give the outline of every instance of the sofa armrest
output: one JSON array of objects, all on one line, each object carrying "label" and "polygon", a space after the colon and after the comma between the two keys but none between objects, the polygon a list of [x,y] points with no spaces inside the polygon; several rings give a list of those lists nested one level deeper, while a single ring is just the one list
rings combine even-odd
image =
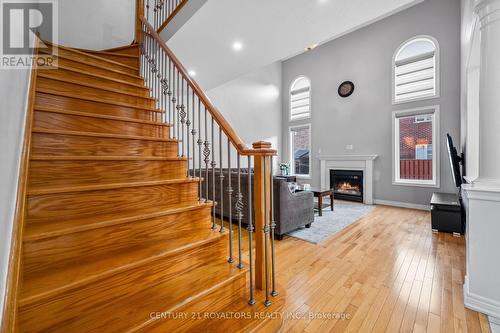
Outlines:
[{"label": "sofa armrest", "polygon": [[277,229],[276,231],[278,235],[282,235],[288,232],[311,223],[314,221],[314,196],[312,192],[301,192],[293,193],[288,189],[288,185],[285,184],[279,187],[279,208],[277,212],[275,210],[275,218],[277,222]]}]

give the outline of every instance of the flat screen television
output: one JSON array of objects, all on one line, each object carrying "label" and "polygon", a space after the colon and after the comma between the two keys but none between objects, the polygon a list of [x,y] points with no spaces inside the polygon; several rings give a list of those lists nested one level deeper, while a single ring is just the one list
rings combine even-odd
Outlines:
[{"label": "flat screen television", "polygon": [[454,146],[452,137],[448,134],[447,135],[447,146],[452,175],[456,187],[460,187],[463,182],[462,176],[461,173],[460,165],[464,158],[460,155],[458,155],[457,150]]}]

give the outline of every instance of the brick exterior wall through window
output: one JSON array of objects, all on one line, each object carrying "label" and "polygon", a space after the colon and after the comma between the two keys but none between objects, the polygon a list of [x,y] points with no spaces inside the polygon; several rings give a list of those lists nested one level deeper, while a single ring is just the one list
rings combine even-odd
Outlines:
[{"label": "brick exterior wall through window", "polygon": [[409,117],[398,118],[399,124],[400,174],[400,179],[423,180],[429,180],[433,178],[433,167],[432,162],[433,147],[422,147],[419,156],[417,156],[417,145],[432,145],[433,132],[432,125],[432,116],[425,120],[426,116],[413,116]]},{"label": "brick exterior wall through window", "polygon": [[416,159],[416,145],[421,144],[432,144],[432,121],[419,122],[415,122],[416,117],[405,117],[399,119],[399,123],[400,153],[400,160],[411,159]]}]

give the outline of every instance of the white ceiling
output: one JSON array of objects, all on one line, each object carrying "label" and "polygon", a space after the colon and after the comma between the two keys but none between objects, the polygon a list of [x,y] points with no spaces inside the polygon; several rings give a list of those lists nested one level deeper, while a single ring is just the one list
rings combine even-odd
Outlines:
[{"label": "white ceiling", "polygon": [[[258,68],[303,52],[306,47],[318,43],[323,43],[423,1],[423,0],[217,0],[209,0],[194,15],[167,43],[187,68],[197,73],[195,78],[204,89],[208,90]],[[244,48],[236,53],[232,47],[233,41],[241,41]]]}]

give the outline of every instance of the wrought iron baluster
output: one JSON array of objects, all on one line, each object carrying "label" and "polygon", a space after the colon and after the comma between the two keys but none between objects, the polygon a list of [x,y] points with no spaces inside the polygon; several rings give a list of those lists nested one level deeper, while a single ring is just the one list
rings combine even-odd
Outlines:
[{"label": "wrought iron baluster", "polygon": [[252,202],[252,186],[251,163],[251,156],[248,156],[248,222],[249,244],[249,273],[250,277],[249,286],[249,299],[248,303],[251,305],[255,304],[256,302],[254,298],[254,291],[253,270],[253,256],[252,252],[253,246],[253,237],[254,227],[252,223],[252,211],[253,207]]},{"label": "wrought iron baluster", "polygon": [[[264,176],[264,198],[266,198],[264,201],[264,212],[266,212],[264,220],[264,242],[265,272],[265,290],[266,298],[264,304],[266,307],[271,305],[269,298],[269,255],[268,251],[269,241],[269,221],[267,201],[267,182],[268,180],[266,176]],[[263,167],[264,175],[267,175],[267,162],[268,158],[264,156],[264,165]]]},{"label": "wrought iron baluster", "polygon": [[[238,151],[237,156],[237,199],[235,204],[236,216],[238,223],[238,268],[241,269],[243,268],[242,257],[242,231],[243,205],[243,195],[241,192],[241,175],[240,158],[240,154]],[[251,252],[251,247],[250,250]]]},{"label": "wrought iron baluster", "polygon": [[212,159],[211,163],[212,171],[212,194],[214,205],[212,210],[213,212],[212,216],[213,224],[212,222],[214,229],[216,225],[215,221],[216,217],[215,203],[216,197],[215,185],[216,180],[215,169],[216,165],[215,156],[215,151],[214,130],[214,122],[215,124],[214,118],[212,118],[211,127],[211,132],[212,152]]},{"label": "wrought iron baluster", "polygon": [[229,255],[228,262],[231,263],[234,261],[233,258],[232,235],[232,196],[233,192],[232,183],[231,157],[231,143],[228,137],[227,139],[228,159],[228,168],[227,166],[228,174],[228,186],[227,190],[228,196],[229,221],[228,230],[229,228]]},{"label": "wrought iron baluster", "polygon": [[[202,157],[201,159],[202,153],[202,146],[203,142],[201,138],[201,102],[199,98],[198,99],[198,138],[197,142],[198,146],[198,154],[199,168],[198,166],[199,171],[198,173],[199,181],[198,179],[199,185],[199,196],[201,202],[202,196]],[[208,199],[208,190],[205,196],[205,201],[209,200]],[[204,182],[208,183],[208,178],[206,178]]]},{"label": "wrought iron baluster", "polygon": [[162,98],[164,117],[164,123],[168,123],[169,122],[168,115],[168,107],[169,103],[168,92],[169,86],[167,61],[167,57],[166,53],[162,52],[163,57],[162,68],[163,77],[162,94]]},{"label": "wrought iron baluster", "polygon": [[[209,199],[209,172],[210,152],[210,148],[208,140],[208,114],[207,116],[208,111],[206,107],[207,106],[204,106],[205,110],[204,120],[205,132],[204,151],[205,173],[205,184],[206,192],[205,192],[207,202]],[[214,219],[213,221],[212,219],[212,229],[215,229]],[[212,201],[216,201],[214,200],[212,199]]]},{"label": "wrought iron baluster", "polygon": [[185,111],[186,115],[186,136],[187,156],[187,174],[189,177],[190,171],[190,161],[191,163],[190,154],[190,142],[189,138],[191,121],[190,120],[190,112],[189,114],[190,106],[190,99],[189,86],[186,86],[186,107],[187,111]]},{"label": "wrought iron baluster", "polygon": [[224,179],[223,166],[223,161],[222,140],[222,129],[219,125],[219,169],[220,191],[220,209],[221,215],[220,213],[221,226],[219,232],[223,232],[225,231],[224,226],[224,218],[223,220],[224,212],[224,190],[223,183]]},{"label": "wrought iron baluster", "polygon": [[185,98],[184,89],[184,84],[185,80],[183,76],[181,76],[181,83],[180,81],[181,87],[181,95],[180,116],[181,136],[181,156],[184,157],[185,149],[185,128],[184,128],[186,120],[186,114],[184,102]]},{"label": "wrought iron baluster", "polygon": [[167,94],[168,96],[168,104],[169,124],[169,129],[170,137],[175,139],[174,135],[173,130],[173,105],[172,107],[170,103],[175,103],[171,100],[174,98],[172,88],[173,90],[173,77],[172,64],[170,58],[168,58],[168,68],[169,86]]},{"label": "wrought iron baluster", "polygon": [[[192,142],[193,158],[192,156],[193,161],[192,165],[193,165],[192,171],[193,177],[196,177],[196,136],[197,132],[196,127],[196,119],[195,112],[196,108],[195,99],[195,93],[193,89],[192,92],[192,116],[193,126],[191,132],[192,138]],[[199,202],[201,198],[201,191],[199,191]],[[198,176],[201,177],[201,175]],[[199,122],[199,117],[198,120]]]},{"label": "wrought iron baluster", "polygon": [[176,111],[177,101],[176,94],[177,96],[176,76],[176,72],[175,63],[174,65],[172,61],[172,69],[173,71],[172,76],[173,80],[172,103],[173,103],[172,108],[173,119],[172,120],[173,136],[176,140],[177,139],[176,124]]},{"label": "wrought iron baluster", "polygon": [[270,194],[271,216],[271,266],[272,288],[271,295],[274,297],[278,295],[276,288],[275,281],[275,248],[274,244],[275,240],[275,231],[276,225],[274,211],[274,188],[273,165],[273,155],[270,158]]},{"label": "wrought iron baluster", "polygon": [[[182,141],[182,139],[180,136],[180,107],[181,109],[180,100],[180,72],[177,68],[176,88],[177,94],[176,117],[176,121],[177,120],[176,124],[176,128],[177,138]],[[180,156],[179,147],[178,149],[178,156]]]}]

